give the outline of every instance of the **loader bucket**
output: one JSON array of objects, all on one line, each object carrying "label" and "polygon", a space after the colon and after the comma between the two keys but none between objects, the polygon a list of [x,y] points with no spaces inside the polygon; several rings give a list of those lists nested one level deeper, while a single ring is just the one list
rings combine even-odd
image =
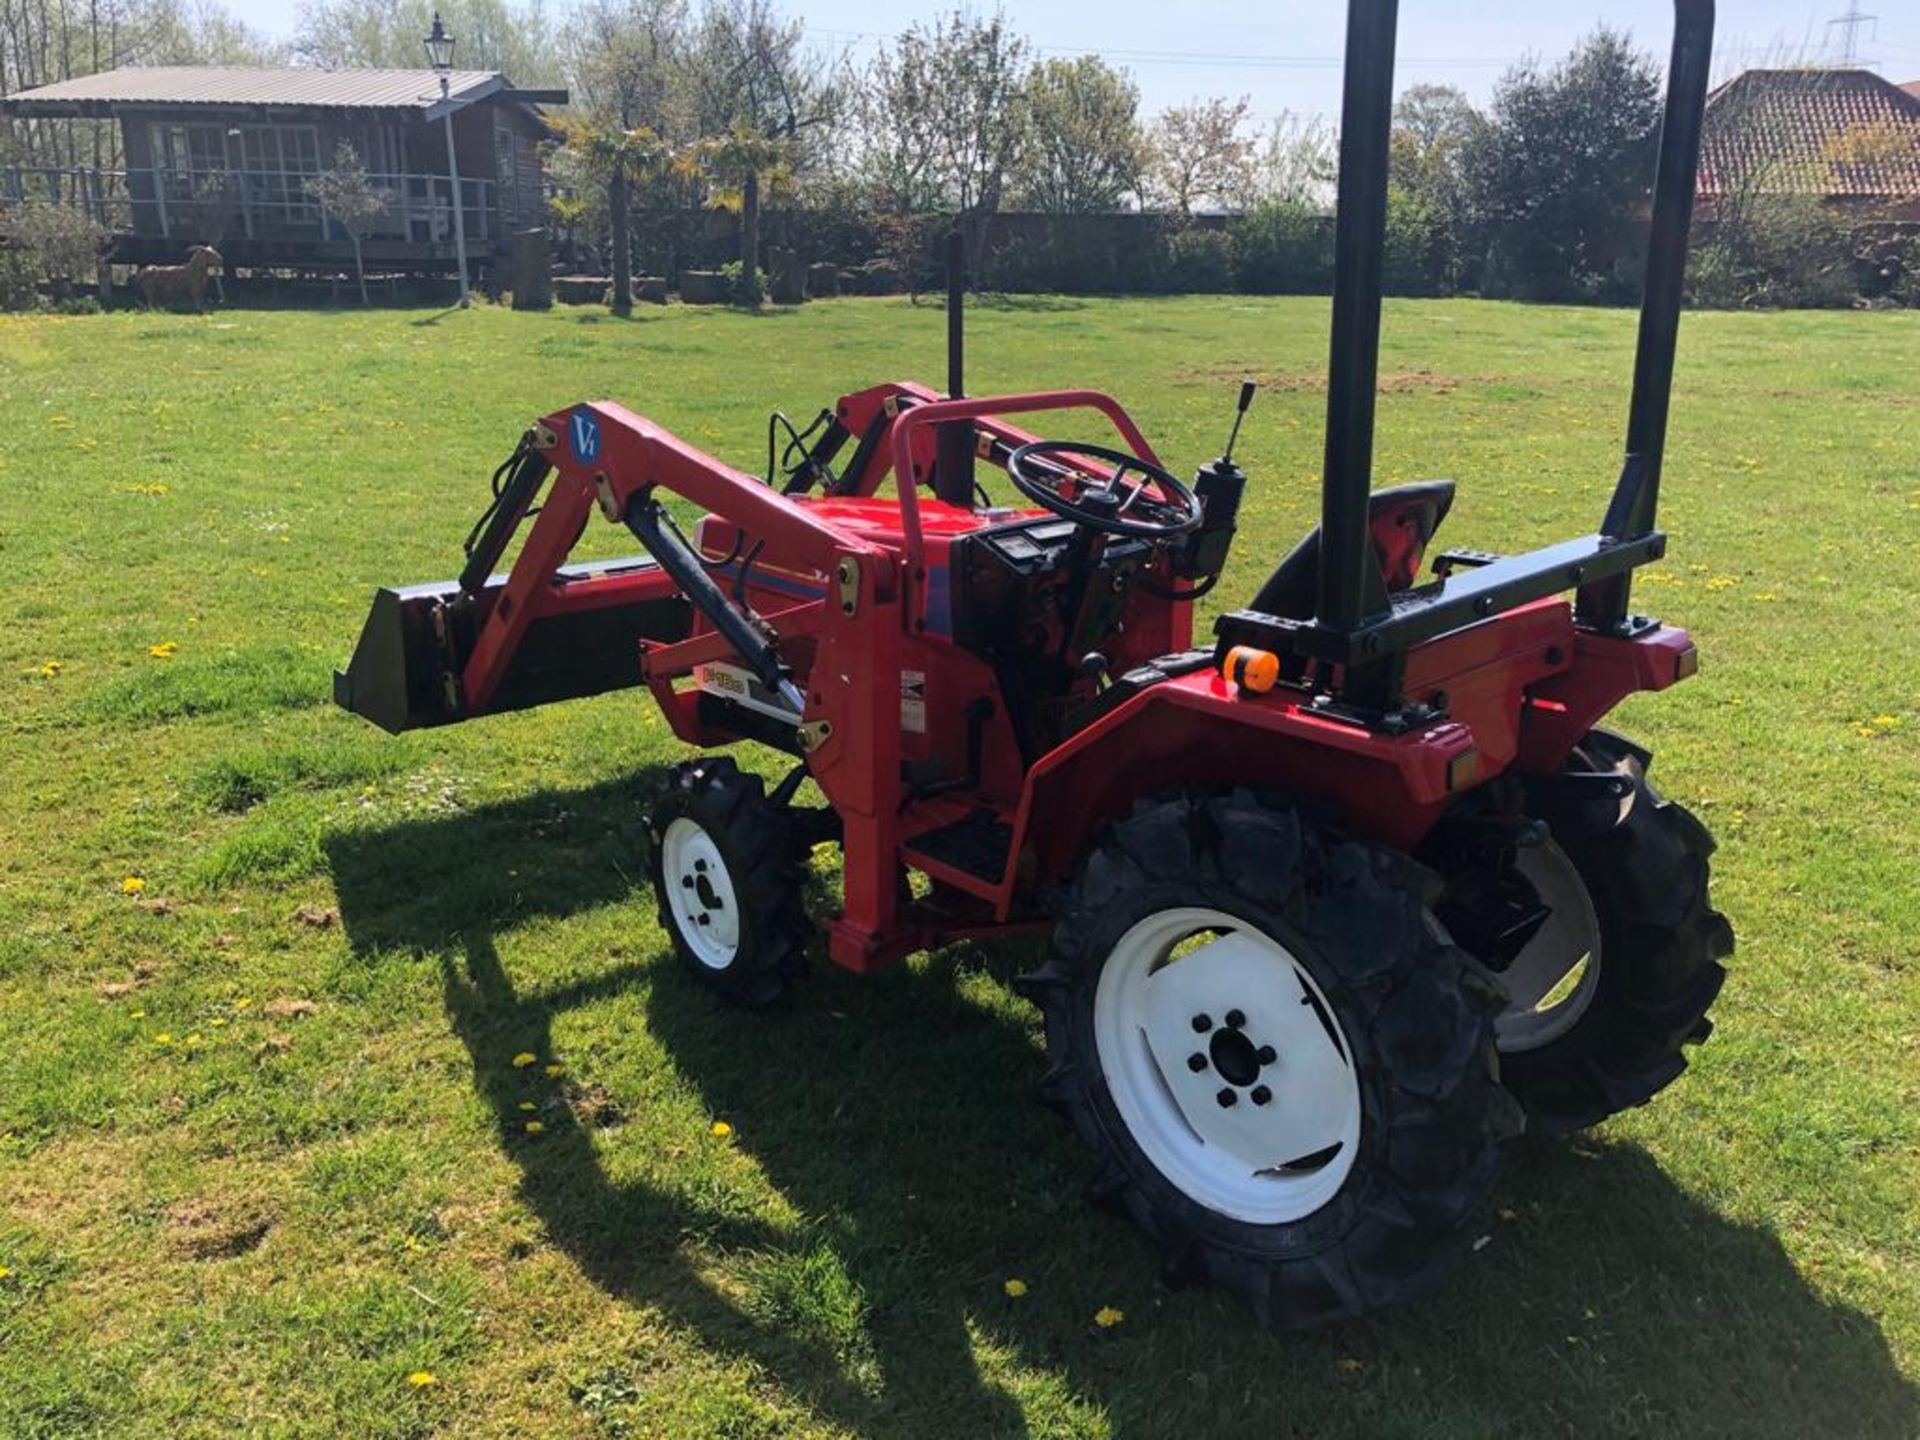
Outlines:
[{"label": "loader bucket", "polygon": [[[469,595],[453,580],[378,590],[347,669],[334,674],[334,702],[392,734],[631,687],[641,683],[639,659],[641,641],[668,642],[685,638],[691,626],[691,605],[678,594],[544,615],[532,622],[483,712],[464,705],[459,682],[482,625],[506,580],[496,575]],[[586,585],[654,566],[650,559],[635,558],[559,568],[556,583]]]}]

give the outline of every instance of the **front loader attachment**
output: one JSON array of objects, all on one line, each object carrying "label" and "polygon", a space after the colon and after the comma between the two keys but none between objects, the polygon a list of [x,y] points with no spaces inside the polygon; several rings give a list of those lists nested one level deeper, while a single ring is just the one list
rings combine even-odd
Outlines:
[{"label": "front loader attachment", "polygon": [[348,667],[334,675],[334,702],[393,733],[623,689],[641,684],[641,642],[669,643],[687,637],[692,607],[678,594],[622,599],[659,572],[651,559],[635,558],[558,567],[548,593],[569,601],[533,618],[482,709],[468,705],[461,682],[486,620],[504,592],[505,576],[491,576],[475,591],[464,590],[458,580],[379,589]]},{"label": "front loader attachment", "polygon": [[[591,497],[576,484],[535,510],[534,501],[552,473],[530,430],[493,478],[493,498],[466,541],[466,561],[458,579],[379,590],[347,670],[334,672],[334,702],[393,733],[603,693],[640,684],[642,643],[670,643],[685,639],[691,629],[692,606],[654,560],[640,556],[587,564],[561,564],[581,532]],[[542,516],[510,575],[493,574],[523,520],[534,513]]]}]

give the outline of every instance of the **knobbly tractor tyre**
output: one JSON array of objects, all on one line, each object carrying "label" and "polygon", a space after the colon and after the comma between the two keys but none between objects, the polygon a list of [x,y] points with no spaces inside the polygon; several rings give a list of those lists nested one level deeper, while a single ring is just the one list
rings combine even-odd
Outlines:
[{"label": "knobbly tractor tyre", "polygon": [[1548,1136],[1570,1133],[1649,1100],[1684,1072],[1686,1047],[1706,1039],[1713,1027],[1708,1012],[1721,989],[1735,937],[1729,924],[1709,903],[1710,858],[1715,844],[1705,827],[1684,808],[1663,798],[1647,781],[1648,754],[1606,731],[1593,731],[1576,750],[1565,768],[1577,774],[1613,776],[1613,793],[1590,782],[1550,781],[1536,788],[1532,811],[1548,825],[1549,839],[1516,853],[1515,867],[1552,914],[1500,976],[1511,1000],[1496,1022],[1503,1081],[1527,1110],[1529,1134]]},{"label": "knobbly tractor tyre", "polygon": [[1240,1294],[1269,1328],[1307,1327],[1402,1302],[1426,1290],[1469,1245],[1468,1221],[1496,1179],[1503,1142],[1520,1128],[1519,1109],[1498,1084],[1492,1020],[1504,997],[1475,961],[1448,942],[1423,901],[1426,873],[1401,856],[1333,834],[1280,799],[1240,791],[1156,797],[1101,834],[1059,904],[1052,958],[1021,985],[1043,1008],[1050,1061],[1042,1095],[1064,1111],[1096,1158],[1095,1198],[1116,1205],[1157,1243],[1169,1282],[1206,1281]]},{"label": "knobbly tractor tyre", "polygon": [[731,759],[716,756],[677,766],[650,817],[651,866],[661,923],[681,964],[701,983],[735,1004],[760,1009],[780,1002],[803,972],[811,929],[802,904],[804,868],[788,810],[768,800],[761,777],[741,772]]}]

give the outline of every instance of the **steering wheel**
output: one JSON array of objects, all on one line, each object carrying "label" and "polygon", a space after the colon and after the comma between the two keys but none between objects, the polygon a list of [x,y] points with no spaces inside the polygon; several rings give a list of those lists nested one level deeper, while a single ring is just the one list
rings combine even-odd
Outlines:
[{"label": "steering wheel", "polygon": [[[1109,535],[1166,540],[1191,532],[1201,524],[1204,510],[1192,491],[1163,467],[1118,449],[1083,442],[1042,440],[1020,446],[1007,457],[1007,472],[1020,492],[1059,516]],[[1110,463],[1113,468],[1103,479],[1073,461],[1085,458]],[[1139,477],[1128,483],[1128,474]]]}]

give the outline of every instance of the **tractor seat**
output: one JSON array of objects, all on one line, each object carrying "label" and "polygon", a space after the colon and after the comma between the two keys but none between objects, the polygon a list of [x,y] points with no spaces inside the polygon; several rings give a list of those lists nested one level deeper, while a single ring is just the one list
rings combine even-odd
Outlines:
[{"label": "tractor seat", "polygon": [[[1410,589],[1417,577],[1427,544],[1442,523],[1454,498],[1455,484],[1452,480],[1435,480],[1394,486],[1370,494],[1369,529],[1386,590],[1390,593]],[[1321,540],[1321,529],[1316,525],[1278,564],[1253,599],[1250,608],[1261,613],[1297,620],[1311,619],[1316,609]]]}]

